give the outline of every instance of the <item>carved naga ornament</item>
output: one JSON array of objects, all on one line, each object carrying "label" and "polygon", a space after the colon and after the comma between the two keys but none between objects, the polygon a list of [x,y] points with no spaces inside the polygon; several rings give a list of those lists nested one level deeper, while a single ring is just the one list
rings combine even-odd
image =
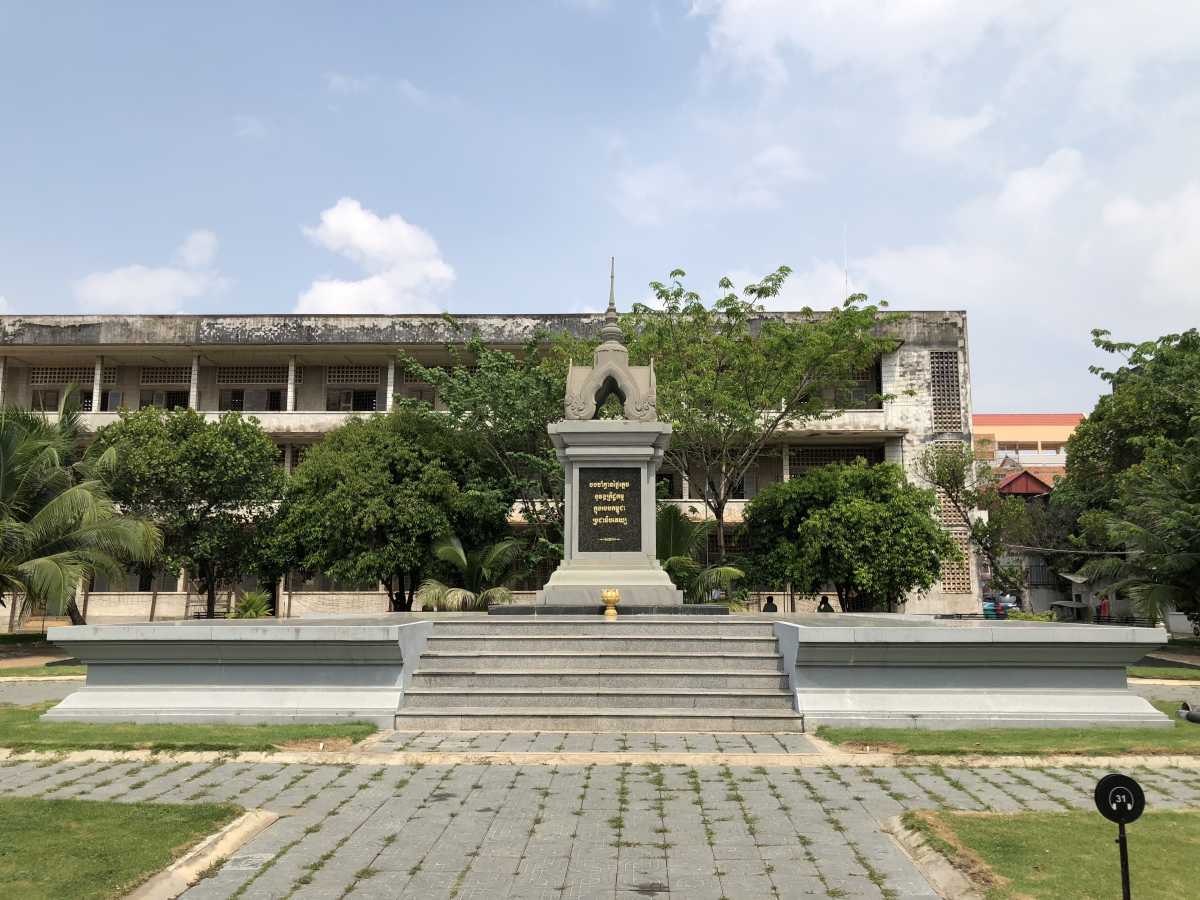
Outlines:
[{"label": "carved naga ornament", "polygon": [[565,418],[569,420],[590,420],[598,417],[598,411],[609,397],[614,395],[621,401],[625,420],[648,422],[657,421],[655,376],[652,361],[650,366],[629,366],[628,350],[623,344],[615,303],[615,260],[610,273],[610,295],[604,323],[599,332],[603,342],[594,350],[593,365],[589,367],[571,365],[567,378],[565,405]]}]

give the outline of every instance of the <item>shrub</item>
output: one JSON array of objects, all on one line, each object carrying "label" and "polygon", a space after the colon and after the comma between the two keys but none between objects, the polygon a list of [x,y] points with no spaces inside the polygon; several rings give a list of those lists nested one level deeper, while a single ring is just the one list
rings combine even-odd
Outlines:
[{"label": "shrub", "polygon": [[268,593],[261,591],[246,591],[237,603],[234,610],[231,614],[231,618],[248,619],[270,617],[270,599]]}]

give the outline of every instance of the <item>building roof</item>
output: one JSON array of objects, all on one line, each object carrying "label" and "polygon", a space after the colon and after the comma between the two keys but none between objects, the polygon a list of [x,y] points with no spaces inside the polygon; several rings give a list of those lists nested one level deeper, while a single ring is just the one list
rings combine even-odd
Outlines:
[{"label": "building roof", "polygon": [[1003,479],[997,486],[998,493],[1028,496],[1036,496],[1050,493],[1052,489],[1051,485],[1027,470],[1021,470],[1012,473]]},{"label": "building roof", "polygon": [[978,413],[971,416],[974,426],[990,426],[1053,425],[1077,425],[1083,420],[1084,415],[1080,413]]}]

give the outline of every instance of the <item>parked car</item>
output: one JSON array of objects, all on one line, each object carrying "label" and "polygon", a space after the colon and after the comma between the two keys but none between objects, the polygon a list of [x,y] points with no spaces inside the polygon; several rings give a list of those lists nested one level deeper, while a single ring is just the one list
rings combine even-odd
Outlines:
[{"label": "parked car", "polygon": [[999,597],[985,597],[982,604],[982,612],[985,618],[996,619],[1006,619],[1011,611],[1019,611],[1020,605],[1016,598],[1010,595],[1003,595]]}]

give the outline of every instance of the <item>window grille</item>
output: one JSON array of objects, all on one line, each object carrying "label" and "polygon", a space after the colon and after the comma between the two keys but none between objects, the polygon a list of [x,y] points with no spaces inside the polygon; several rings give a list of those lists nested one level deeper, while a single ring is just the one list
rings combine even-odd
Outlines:
[{"label": "window grille", "polygon": [[428,382],[421,379],[416,375],[408,372],[397,372],[396,383],[399,385],[409,385],[430,386]]},{"label": "window grille", "polygon": [[[231,367],[217,367],[217,384],[248,385],[286,385],[288,378],[288,366],[233,366]],[[296,384],[303,384],[303,367],[296,366]]]},{"label": "window grille", "polygon": [[[57,386],[70,384],[89,385],[94,382],[94,367],[32,367],[30,371],[30,386]],[[102,385],[111,385],[116,383],[116,368],[104,368],[102,374]]]},{"label": "window grille", "polygon": [[380,367],[371,365],[340,365],[326,367],[326,380],[328,385],[376,385],[380,383]]},{"label": "window grille", "polygon": [[172,366],[170,367],[142,367],[140,375],[140,385],[190,385],[191,375],[191,369],[187,366]]},{"label": "window grille", "polygon": [[959,355],[957,351],[930,351],[931,389],[933,413],[933,427],[935,432],[963,432],[963,422],[959,367]]},{"label": "window grille", "polygon": [[884,447],[876,445],[865,445],[863,446],[796,446],[789,449],[789,468],[791,472],[798,472],[834,463],[851,463],[858,458],[863,458],[871,465],[882,463],[884,459]]}]

